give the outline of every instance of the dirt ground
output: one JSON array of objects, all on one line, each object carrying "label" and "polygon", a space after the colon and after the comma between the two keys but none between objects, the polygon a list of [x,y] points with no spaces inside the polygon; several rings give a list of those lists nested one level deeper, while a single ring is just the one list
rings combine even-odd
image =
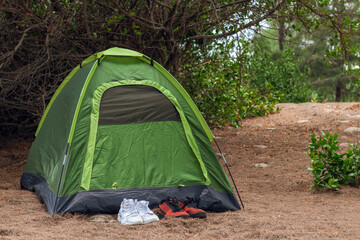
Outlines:
[{"label": "dirt ground", "polygon": [[310,189],[312,184],[311,174],[306,170],[310,165],[310,159],[306,153],[312,132],[319,135],[321,131],[337,132],[342,143],[340,151],[344,152],[350,143],[359,143],[359,132],[344,131],[350,127],[360,127],[360,103],[306,103],[304,104],[278,104],[282,111],[268,116],[242,120],[242,128],[227,127],[213,131],[219,144],[223,149],[245,205],[245,210],[221,213],[209,213],[205,220],[191,219],[163,219],[158,222],[145,225],[131,226],[123,226],[117,222],[115,215],[105,215],[95,216],[67,214],[63,216],[50,216],[35,194],[20,188],[19,182],[32,140],[17,139],[2,143],[0,150],[0,239],[353,239],[360,239],[360,189],[346,186],[337,191],[326,191],[322,193],[315,193]]}]

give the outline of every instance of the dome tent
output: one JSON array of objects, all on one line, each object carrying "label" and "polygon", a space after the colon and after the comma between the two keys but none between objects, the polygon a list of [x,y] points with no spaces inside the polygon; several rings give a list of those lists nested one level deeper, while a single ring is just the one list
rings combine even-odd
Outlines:
[{"label": "dome tent", "polygon": [[180,198],[191,197],[195,199],[199,208],[211,211],[239,210],[240,207],[229,181],[216,156],[211,144],[213,136],[201,114],[189,96],[175,78],[160,65],[148,57],[134,51],[120,48],[112,48],[92,55],[82,62],[69,74],[56,91],[48,105],[36,131],[36,137],[32,145],[21,181],[21,186],[28,190],[34,191],[42,198],[50,214],[70,212],[87,213],[116,213],[123,198],[149,200],[151,208],[169,196]]}]

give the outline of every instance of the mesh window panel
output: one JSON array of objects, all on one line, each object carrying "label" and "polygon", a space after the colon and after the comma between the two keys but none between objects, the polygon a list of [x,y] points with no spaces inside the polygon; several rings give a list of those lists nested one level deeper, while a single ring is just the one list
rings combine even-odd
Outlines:
[{"label": "mesh window panel", "polygon": [[126,86],[118,86],[106,90],[101,99],[99,119],[99,125],[113,125],[145,122],[166,121],[180,121],[179,115],[175,107],[168,98],[155,88],[143,85],[128,85]]}]

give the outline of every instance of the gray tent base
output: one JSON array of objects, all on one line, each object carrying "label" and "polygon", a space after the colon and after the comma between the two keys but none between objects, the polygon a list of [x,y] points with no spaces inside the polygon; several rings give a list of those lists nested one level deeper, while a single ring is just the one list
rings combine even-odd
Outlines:
[{"label": "gray tent base", "polygon": [[[222,212],[230,210],[239,210],[240,206],[234,194],[230,193],[221,193],[206,185],[199,186],[171,187],[132,188],[130,189],[112,189],[82,192],[66,197],[60,197],[57,202],[56,213],[61,214],[66,212],[75,213],[99,213],[116,214],[119,210],[121,201],[125,198],[144,200],[149,201],[150,208],[157,207],[160,202],[168,197],[174,197],[181,199],[188,197],[194,198],[199,208],[206,211],[217,212]],[[42,200],[46,205],[49,213],[53,215],[56,200],[56,196],[49,188],[45,178],[35,174],[28,173],[24,173],[21,179],[21,187],[35,192]]]}]

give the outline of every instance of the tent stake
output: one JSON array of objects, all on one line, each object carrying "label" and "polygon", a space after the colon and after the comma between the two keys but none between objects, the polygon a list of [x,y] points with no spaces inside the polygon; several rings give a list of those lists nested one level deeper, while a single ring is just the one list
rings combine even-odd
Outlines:
[{"label": "tent stake", "polygon": [[236,190],[238,196],[241,203],[242,209],[244,209],[244,205],[241,198],[238,190],[234,180],[231,173],[226,160],[217,142],[215,138],[214,139],[215,143],[219,151],[226,166],[228,171],[233,183]]},{"label": "tent stake", "polygon": [[53,212],[52,216],[53,215],[55,214],[58,201],[58,196],[61,183],[64,167],[66,160],[69,147],[69,143],[68,143],[66,148],[66,152],[65,153],[63,162],[61,171],[60,176],[59,182],[56,195],[56,199]]}]

